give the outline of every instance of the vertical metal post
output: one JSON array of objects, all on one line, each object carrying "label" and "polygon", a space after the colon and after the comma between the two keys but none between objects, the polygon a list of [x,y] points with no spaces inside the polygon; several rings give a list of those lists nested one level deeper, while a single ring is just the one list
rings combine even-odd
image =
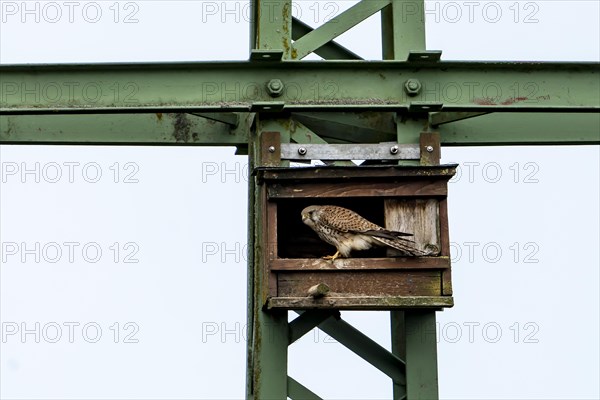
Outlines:
[{"label": "vertical metal post", "polygon": [[[391,352],[402,360],[406,361],[406,342],[404,333],[405,331],[405,313],[402,311],[390,311],[391,323]],[[393,400],[401,400],[406,398],[406,393],[407,387],[404,385],[393,383]]]},{"label": "vertical metal post", "polygon": [[[288,320],[286,311],[263,311],[263,305],[266,294],[264,270],[262,264],[261,246],[267,245],[261,228],[265,220],[264,202],[259,201],[262,194],[254,176],[250,176],[250,191],[249,245],[249,264],[248,268],[249,278],[248,301],[248,338],[251,342],[248,347],[247,399],[260,400],[278,400],[287,398],[287,360],[288,338]],[[250,134],[249,153],[250,172],[260,163],[259,157],[260,153],[259,144],[263,123],[257,116],[256,129]]]},{"label": "vertical metal post", "polygon": [[424,0],[391,0],[391,4],[382,10],[381,15],[382,37],[382,49],[383,59],[390,59],[403,61],[408,58],[409,51],[414,50],[414,51],[425,50],[426,46],[425,37],[424,4]]},{"label": "vertical metal post", "polygon": [[[435,331],[436,323],[435,311],[412,312],[392,311],[390,315],[392,353],[402,359],[406,361],[406,387],[394,383],[393,390],[393,400],[405,399],[412,400],[422,399],[433,400],[438,399],[437,371],[437,347]],[[410,51],[421,51],[426,49],[426,43],[424,13],[424,0],[392,0],[391,4],[382,10],[381,16],[382,32],[382,51],[383,59],[396,60],[407,60]],[[397,137],[399,143],[419,143],[420,132],[427,130],[427,120],[416,118],[409,114],[397,116]]]},{"label": "vertical metal post", "polygon": [[411,311],[405,313],[406,353],[406,362],[407,400],[438,400],[437,352],[436,327],[436,320],[435,311]]},{"label": "vertical metal post", "polygon": [[[251,175],[249,181],[249,233],[248,242],[249,246],[248,271],[248,348],[246,398],[250,400],[279,400],[287,398],[287,365],[288,331],[287,311],[265,312],[263,308],[263,301],[266,295],[264,285],[265,279],[259,247],[267,244],[260,228],[265,218],[264,211],[259,200],[261,193],[252,171],[259,163],[260,148],[258,148],[260,136],[269,122],[258,114],[254,128],[249,136],[249,169]],[[290,0],[251,0],[250,49],[283,51],[283,58],[288,60],[291,42],[292,9]]]},{"label": "vertical metal post", "polygon": [[251,0],[251,49],[266,50],[283,50],[283,59],[290,59],[291,46],[292,42],[292,0]]}]

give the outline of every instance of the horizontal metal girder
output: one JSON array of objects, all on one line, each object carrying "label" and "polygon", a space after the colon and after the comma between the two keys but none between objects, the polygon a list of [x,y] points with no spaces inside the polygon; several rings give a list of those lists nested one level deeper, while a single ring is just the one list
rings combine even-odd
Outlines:
[{"label": "horizontal metal girder", "polygon": [[[311,61],[289,62],[226,62],[70,65],[0,65],[0,113],[11,114],[130,112],[205,112],[250,111],[254,104],[276,103],[279,111],[283,102],[283,111],[385,110],[408,111],[412,105],[443,104],[443,111],[466,111],[487,112],[510,111],[577,111],[592,112],[600,110],[600,63],[440,62],[436,63],[387,61]],[[268,83],[275,79],[281,80],[282,86]]]},{"label": "horizontal metal girder", "polygon": [[[234,129],[228,124],[185,113],[154,113],[148,114],[42,115],[0,115],[0,144],[37,144],[128,145],[247,145],[248,139],[247,133],[254,114],[240,114],[238,127]],[[229,113],[232,117],[237,114]]]},{"label": "horizontal metal girder", "polygon": [[473,145],[477,146],[494,145],[569,145],[600,144],[600,113],[583,114],[579,113],[518,113],[492,113],[441,125],[432,129],[440,132],[442,146],[462,146]]},{"label": "horizontal metal girder", "polygon": [[[84,115],[10,115],[0,116],[0,144],[141,145],[225,145],[246,146],[248,142],[247,131],[253,114],[241,114],[239,127],[231,131],[228,125],[192,115],[167,113],[163,114],[106,114]],[[440,132],[443,146],[486,145],[550,145],[573,144],[600,144],[600,113],[494,113],[444,124],[434,129]],[[333,137],[337,139],[359,140],[352,130],[358,122],[362,123],[360,132],[363,143],[394,140],[392,136],[382,136],[377,133],[388,130],[387,125],[382,125],[374,113],[369,113],[370,118],[361,118],[353,114],[336,113],[324,113],[318,128],[319,135],[329,140]],[[328,122],[328,117],[339,114],[340,119]]]}]

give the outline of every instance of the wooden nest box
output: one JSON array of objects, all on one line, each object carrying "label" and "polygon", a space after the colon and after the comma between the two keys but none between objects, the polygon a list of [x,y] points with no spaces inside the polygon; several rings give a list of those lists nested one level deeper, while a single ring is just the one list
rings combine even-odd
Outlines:
[{"label": "wooden nest box", "polygon": [[[330,166],[295,168],[262,167],[255,170],[257,185],[257,209],[260,216],[256,219],[255,250],[256,268],[262,268],[263,304],[267,309],[310,309],[314,308],[368,310],[412,309],[417,308],[436,309],[453,306],[447,207],[447,183],[454,174],[456,165],[420,165],[410,166],[380,165],[376,166]],[[411,233],[414,246],[428,255],[422,256],[408,256],[388,246],[353,252],[350,257],[327,260],[322,257],[336,253],[336,248],[320,239],[318,235],[302,221],[301,211],[311,205],[333,205],[350,209],[373,223],[390,230]]]}]

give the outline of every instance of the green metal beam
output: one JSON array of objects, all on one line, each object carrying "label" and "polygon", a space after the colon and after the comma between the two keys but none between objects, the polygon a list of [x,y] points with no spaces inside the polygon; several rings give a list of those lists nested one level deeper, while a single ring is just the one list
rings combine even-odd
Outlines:
[{"label": "green metal beam", "polygon": [[[406,335],[404,311],[390,311],[391,342],[391,352],[393,354],[401,359],[406,360]],[[406,399],[406,383],[402,384],[393,381],[393,400],[402,400]]]},{"label": "green metal beam", "polygon": [[390,0],[362,0],[348,9],[302,37],[295,41],[291,54],[293,59],[300,60],[366,19],[377,12],[390,3]]},{"label": "green metal beam", "polygon": [[441,133],[441,141],[444,146],[461,146],[474,145],[478,146],[503,145],[539,145],[600,144],[600,114],[562,113],[553,113],[549,114],[539,113],[493,113],[441,125],[432,129]]},{"label": "green metal beam", "polygon": [[387,112],[363,112],[359,113],[337,112],[306,112],[302,113],[292,113],[292,117],[303,124],[329,142],[333,143],[337,142],[344,143],[361,143],[395,141],[396,135],[396,128],[394,120],[395,113]]},{"label": "green metal beam", "polygon": [[[248,142],[246,127],[252,123],[253,114],[240,114],[240,127],[231,131],[227,125],[187,114],[117,114],[73,115],[0,115],[0,144],[130,145],[166,145],[193,146],[197,145],[246,146]],[[600,114],[562,113],[543,114],[539,113],[496,113],[453,122],[430,128],[440,132],[443,146],[496,145],[543,145],[600,144]],[[350,113],[306,113],[293,116],[331,143],[343,143],[356,142],[360,139],[364,143],[390,141],[395,141],[391,117],[384,114],[379,118],[375,112],[365,115]],[[297,127],[293,135],[300,135]]]},{"label": "green metal beam", "polygon": [[[240,114],[240,126],[233,131],[225,124],[186,114],[167,113],[160,116],[156,114],[34,115],[0,115],[0,144],[136,145],[169,145],[192,146],[199,145],[246,146],[248,142],[246,127],[250,125],[254,114]],[[440,132],[443,146],[498,145],[541,145],[600,144],[600,114],[588,113],[494,113],[444,124],[430,129]],[[392,141],[396,140],[392,116],[387,113],[306,113],[293,116],[330,143],[345,143],[361,141],[362,143]],[[300,135],[297,127],[293,135]]]},{"label": "green metal beam", "polygon": [[[600,108],[600,63],[504,63],[468,62],[328,61],[324,62],[218,62],[163,64],[34,65],[0,66],[0,113],[33,113],[165,112],[212,112],[251,111],[259,104],[283,105],[283,111],[385,110],[396,111],[422,109],[423,105],[433,108],[443,104],[443,111],[544,111],[548,112],[571,111],[597,112]],[[422,87],[419,94],[410,97],[404,89],[407,79],[417,79]],[[266,84],[273,79],[280,79],[284,85],[281,94],[270,94]]]},{"label": "green metal beam", "polygon": [[[248,139],[247,131],[253,119],[253,114],[240,114],[237,128],[232,129],[230,125],[202,117],[183,113],[154,113],[150,114],[106,114],[46,115],[0,115],[0,144],[31,144],[138,145],[182,145],[186,146],[201,145],[247,145]],[[232,118],[237,114],[229,113]]]},{"label": "green metal beam", "polygon": [[406,363],[407,399],[412,400],[438,400],[438,393],[437,356],[436,323],[436,316],[435,311],[417,312],[419,311],[408,311],[404,314],[406,334]]},{"label": "green metal beam", "polygon": [[288,397],[292,400],[322,400],[322,398],[317,395],[301,384],[289,376],[287,379],[288,391]]},{"label": "green metal beam", "polygon": [[406,367],[404,362],[368,337],[346,322],[340,319],[329,318],[320,324],[319,328],[324,332],[372,365],[390,377],[395,382],[402,384],[406,383],[406,377],[404,373]]},{"label": "green metal beam", "polygon": [[292,0],[252,0],[251,5],[252,21],[250,26],[251,32],[251,49],[266,51],[278,50],[283,51],[283,59],[290,59],[292,23]]},{"label": "green metal beam", "polygon": [[[261,247],[267,243],[265,238],[264,225],[266,209],[260,198],[263,194],[256,180],[256,176],[250,175],[249,179],[250,189],[249,242],[250,256],[248,262],[248,278],[250,282],[248,289],[248,336],[249,340],[248,353],[247,386],[247,398],[255,400],[277,400],[286,399],[288,392],[288,382],[287,369],[289,337],[288,311],[273,311],[267,312],[263,307],[268,294],[265,283],[269,280],[268,273],[263,267],[265,260],[261,259],[262,254]],[[255,166],[259,163],[260,147],[260,136],[265,132],[276,130],[284,122],[279,119],[264,119],[259,115],[253,128],[250,132],[249,149],[249,171],[253,171]],[[282,142],[289,141],[289,134],[285,130],[282,134]]]},{"label": "green metal beam", "polygon": [[426,49],[425,35],[424,6],[424,0],[391,0],[391,4],[383,9],[381,15],[383,59],[396,60],[407,60],[410,51],[422,51]]},{"label": "green metal beam", "polygon": [[339,311],[335,312],[328,310],[308,310],[300,315],[291,322],[289,324],[289,343],[290,345],[327,319],[335,315],[339,318]]},{"label": "green metal beam", "polygon": [[[326,60],[361,60],[363,58],[334,41],[330,41],[313,52]],[[297,18],[292,18],[292,39],[296,40],[315,30],[314,29]]]}]

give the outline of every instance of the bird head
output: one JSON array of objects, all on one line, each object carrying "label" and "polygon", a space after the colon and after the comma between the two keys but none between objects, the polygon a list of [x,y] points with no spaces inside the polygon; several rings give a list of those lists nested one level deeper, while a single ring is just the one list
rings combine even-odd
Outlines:
[{"label": "bird head", "polygon": [[303,223],[304,223],[312,228],[313,227],[314,227],[319,217],[321,207],[319,206],[310,206],[305,208],[304,208],[301,213]]}]

